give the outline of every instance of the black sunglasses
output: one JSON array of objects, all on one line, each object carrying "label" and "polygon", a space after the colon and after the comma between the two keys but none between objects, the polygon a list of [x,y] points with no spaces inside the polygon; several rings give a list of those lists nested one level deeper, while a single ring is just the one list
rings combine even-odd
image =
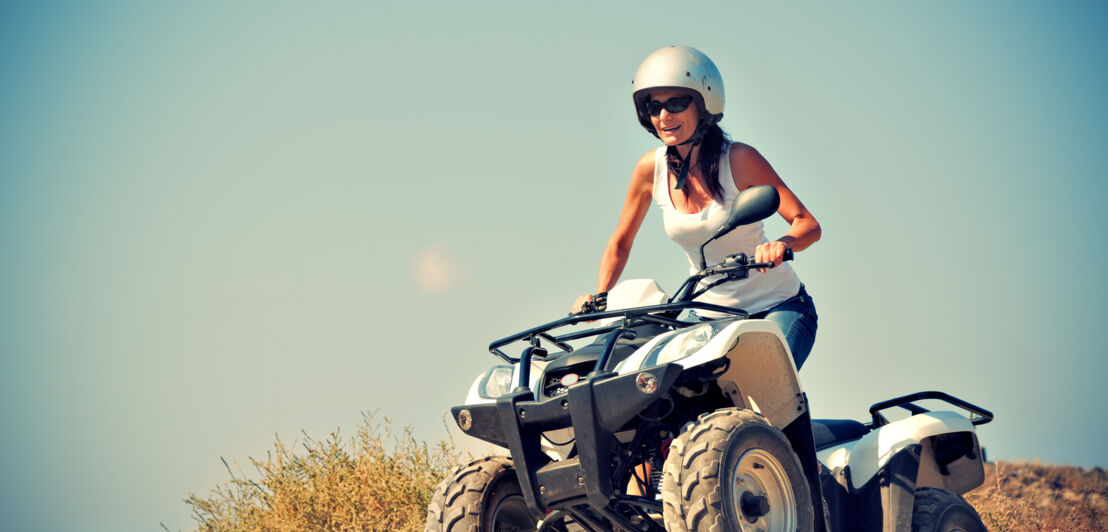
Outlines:
[{"label": "black sunglasses", "polygon": [[670,113],[677,113],[685,111],[693,100],[692,96],[672,97],[664,102],[656,100],[648,100],[645,104],[645,110],[651,116],[659,116],[663,108]]}]

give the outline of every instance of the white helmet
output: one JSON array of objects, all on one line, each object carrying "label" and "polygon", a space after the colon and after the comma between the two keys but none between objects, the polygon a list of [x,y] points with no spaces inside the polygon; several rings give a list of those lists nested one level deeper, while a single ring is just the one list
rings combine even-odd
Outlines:
[{"label": "white helmet", "polygon": [[644,106],[651,89],[673,88],[689,90],[697,100],[698,107],[701,111],[701,127],[706,128],[722,119],[724,107],[724,88],[721,75],[715,65],[705,54],[694,48],[686,46],[667,46],[652,53],[644,60],[638,69],[632,82],[633,88],[633,98],[640,124],[657,137],[657,135]]}]

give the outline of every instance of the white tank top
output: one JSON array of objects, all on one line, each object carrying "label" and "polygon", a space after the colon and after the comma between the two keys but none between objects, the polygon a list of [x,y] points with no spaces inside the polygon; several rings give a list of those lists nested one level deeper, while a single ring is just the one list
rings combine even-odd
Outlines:
[{"label": "white tank top", "polygon": [[[653,198],[662,211],[664,228],[667,235],[684,249],[690,262],[690,274],[699,271],[699,247],[724,223],[737,192],[729,163],[729,146],[724,146],[719,166],[719,179],[723,189],[724,200],[722,204],[713,199],[709,206],[697,213],[688,214],[677,211],[671,199],[666,154],[666,147],[662,146],[656,151],[653,190]],[[766,310],[797,294],[801,281],[787,262],[778,267],[769,269],[764,273],[752,270],[746,279],[721,284],[698,297],[696,301],[743,309],[752,314]],[[729,233],[707,245],[704,250],[707,265],[719,264],[728,255],[743,252],[753,257],[756,246],[766,241],[762,221],[737,227]],[[696,311],[704,317],[721,317],[720,313]],[[715,276],[701,281],[702,286],[721,277]]]}]

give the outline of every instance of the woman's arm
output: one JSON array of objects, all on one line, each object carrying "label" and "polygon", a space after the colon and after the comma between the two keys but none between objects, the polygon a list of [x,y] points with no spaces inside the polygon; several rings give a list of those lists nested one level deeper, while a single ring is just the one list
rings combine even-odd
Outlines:
[{"label": "woman's arm", "polygon": [[751,186],[767,184],[776,187],[780,197],[778,212],[790,225],[788,233],[777,240],[759,245],[755,253],[755,262],[773,262],[776,266],[781,263],[786,247],[798,252],[809,247],[821,238],[821,228],[819,223],[801,201],[787,186],[761,154],[751,146],[740,143],[733,143],[730,149],[729,158],[736,187],[741,190]]},{"label": "woman's arm", "polygon": [[[616,284],[628,260],[634,239],[649,208],[652,197],[655,152],[652,150],[640,158],[633,171],[628,191],[620,213],[619,220],[605,247],[600,263],[597,284],[597,293],[606,291]],[[573,305],[573,313],[579,312],[583,303],[591,299],[591,295],[581,295]]]}]

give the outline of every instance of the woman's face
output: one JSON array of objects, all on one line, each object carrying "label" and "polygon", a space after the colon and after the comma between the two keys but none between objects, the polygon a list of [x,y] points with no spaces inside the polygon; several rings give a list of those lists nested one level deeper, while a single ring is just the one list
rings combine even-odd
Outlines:
[{"label": "woman's face", "polygon": [[[677,145],[690,139],[697,128],[699,117],[699,110],[694,99],[689,104],[687,108],[679,112],[671,112],[663,107],[658,115],[650,117],[653,125],[663,143],[668,146]],[[689,93],[685,91],[665,89],[651,92],[649,99],[660,103],[664,103],[673,98],[688,97]]]}]

